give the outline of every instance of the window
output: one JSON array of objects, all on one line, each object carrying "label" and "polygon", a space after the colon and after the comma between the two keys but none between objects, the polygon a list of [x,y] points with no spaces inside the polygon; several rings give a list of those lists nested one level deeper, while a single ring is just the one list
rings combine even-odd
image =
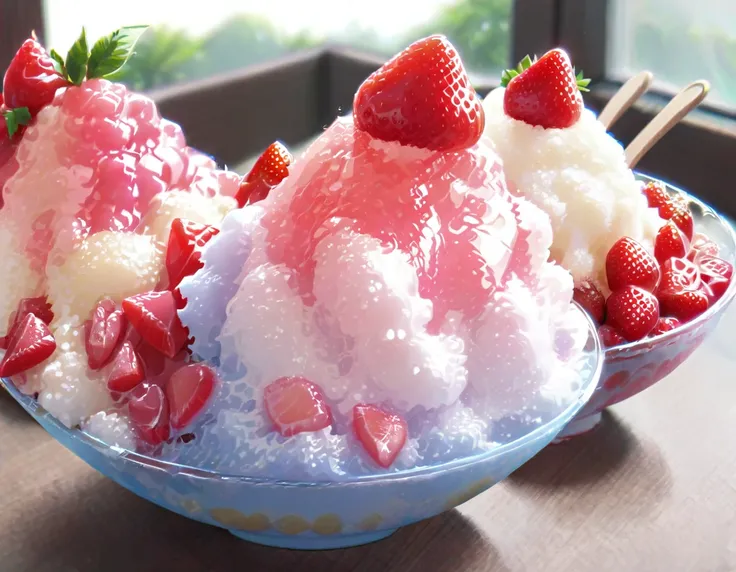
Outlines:
[{"label": "window", "polygon": [[671,92],[697,79],[708,79],[713,86],[707,100],[712,104],[736,108],[736,3],[730,0],[610,0],[608,66],[611,77],[622,78],[645,68],[653,72],[658,87]]},{"label": "window", "polygon": [[45,43],[63,54],[78,36],[82,25],[86,27],[89,38],[95,39],[124,24],[148,24],[152,26],[142,38],[121,79],[136,89],[145,90],[189,80],[201,79],[328,43],[349,46],[386,59],[414,40],[437,31],[446,34],[460,51],[470,69],[483,75],[496,74],[510,59],[510,25],[512,0],[370,0],[370,10],[366,10],[364,3],[352,3],[341,0],[282,0],[278,2],[264,2],[260,0],[208,0],[201,9],[193,10],[178,0],[127,0],[121,9],[111,11],[107,4],[98,0],[44,0]]}]

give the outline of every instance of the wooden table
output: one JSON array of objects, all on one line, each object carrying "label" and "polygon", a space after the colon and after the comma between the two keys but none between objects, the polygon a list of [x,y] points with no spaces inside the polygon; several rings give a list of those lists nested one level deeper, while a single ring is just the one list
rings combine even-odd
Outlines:
[{"label": "wooden table", "polygon": [[469,572],[492,571],[666,571],[731,572],[736,570],[736,397],[736,305],[726,314],[714,336],[668,379],[633,399],[613,408],[598,431],[567,444],[549,448],[506,481],[454,511],[404,529],[382,542],[354,549],[318,553],[294,552],[260,547],[232,537],[227,532],[191,521],[147,503],[100,475],[51,439],[7,394],[0,395],[0,571],[5,572],[196,572],[234,570],[258,572],[289,571]]}]

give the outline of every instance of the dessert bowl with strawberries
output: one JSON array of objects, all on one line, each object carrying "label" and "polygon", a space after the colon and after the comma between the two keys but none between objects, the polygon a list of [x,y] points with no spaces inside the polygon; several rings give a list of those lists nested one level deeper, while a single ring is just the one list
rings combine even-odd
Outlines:
[{"label": "dessert bowl with strawberries", "polygon": [[574,70],[566,53],[556,48],[537,60],[526,58],[517,68],[504,72],[501,85],[484,99],[486,131],[502,161],[512,192],[531,201],[551,218],[553,235],[550,258],[571,272],[575,283],[575,297],[598,325],[604,353],[603,375],[594,397],[558,438],[567,438],[593,429],[600,420],[602,410],[651,386],[679,366],[715,327],[734,296],[733,269],[736,250],[732,226],[707,205],[677,188],[631,171],[625,151],[590,110],[584,108],[582,94],[589,82]]},{"label": "dessert bowl with strawberries", "polygon": [[336,119],[296,162],[281,143],[271,145],[242,179],[187,146],[183,131],[160,116],[153,101],[105,78],[122,65],[139,29],[124,29],[88,47],[83,36],[65,59],[29,38],[9,67],[4,84],[6,134],[0,143],[3,205],[0,209],[0,273],[15,278],[0,285],[1,378],[5,387],[53,436],[95,468],[141,496],[177,512],[260,543],[297,548],[328,548],[365,543],[462,503],[500,481],[552,441],[591,396],[600,375],[601,352],[594,324],[573,298],[573,276],[549,257],[553,237],[549,215],[508,189],[504,168],[484,131],[485,115],[456,51],[442,35],[418,40],[368,78],[355,95],[354,115]]}]

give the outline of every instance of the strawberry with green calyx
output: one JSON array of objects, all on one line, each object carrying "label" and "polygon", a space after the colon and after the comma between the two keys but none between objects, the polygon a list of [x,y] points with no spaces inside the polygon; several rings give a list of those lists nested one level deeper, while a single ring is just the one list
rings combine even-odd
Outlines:
[{"label": "strawberry with green calyx", "polygon": [[502,75],[501,85],[506,88],[504,95],[504,110],[507,115],[528,124],[545,128],[566,128],[576,123],[582,113],[583,105],[581,91],[588,91],[589,79],[584,79],[581,72],[576,76],[567,53],[560,49],[553,49],[537,60],[526,56],[515,69],[505,70]]},{"label": "strawberry with green calyx", "polygon": [[29,124],[39,111],[52,102],[57,90],[72,85],[80,85],[86,79],[107,78],[119,71],[129,58],[138,39],[145,30],[147,26],[134,26],[122,28],[98,40],[90,51],[87,44],[85,29],[64,58],[53,49],[49,54],[37,40],[34,34],[25,41],[12,60],[4,76],[2,113],[9,138],[21,132],[23,127]]}]

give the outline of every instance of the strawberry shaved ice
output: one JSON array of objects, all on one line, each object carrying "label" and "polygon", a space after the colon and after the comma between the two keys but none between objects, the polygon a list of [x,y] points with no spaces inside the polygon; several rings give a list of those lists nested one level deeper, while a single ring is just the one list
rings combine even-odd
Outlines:
[{"label": "strawberry shaved ice", "polygon": [[[37,108],[11,111],[21,128],[10,133],[12,157],[0,169],[13,171],[3,185],[0,218],[0,270],[5,276],[0,304],[0,371],[66,426],[80,429],[110,445],[191,466],[253,476],[333,480],[431,465],[486,451],[524,436],[554,419],[581,397],[582,384],[594,374],[588,319],[573,303],[573,276],[550,258],[554,230],[544,209],[508,190],[507,170],[484,131],[485,113],[455,49],[440,35],[415,42],[365,81],[355,97],[354,115],[336,119],[297,161],[278,141],[267,148],[244,177],[217,168],[213,160],[189,148],[180,127],[160,117],[153,101],[99,75],[90,67],[84,79],[53,71],[61,87],[43,96]],[[47,57],[42,46],[13,64],[20,68]],[[716,291],[726,270],[714,260],[709,266]]]}]

